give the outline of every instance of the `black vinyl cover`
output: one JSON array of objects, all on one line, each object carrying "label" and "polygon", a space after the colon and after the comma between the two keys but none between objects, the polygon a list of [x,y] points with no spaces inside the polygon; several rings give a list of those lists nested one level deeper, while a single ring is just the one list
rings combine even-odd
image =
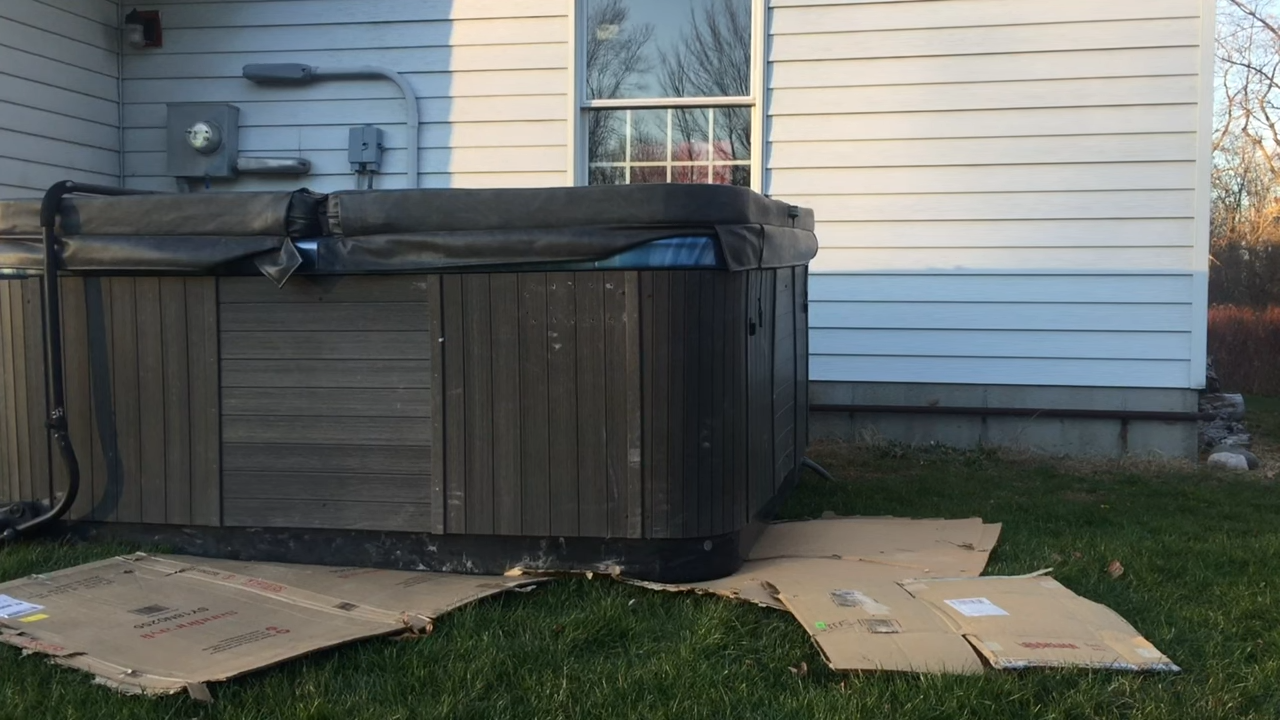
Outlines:
[{"label": "black vinyl cover", "polygon": [[[210,273],[231,262],[253,260],[263,273],[282,283],[301,262],[292,240],[317,238],[317,271],[331,273],[407,272],[436,268],[598,260],[651,240],[688,235],[715,236],[728,270],[806,264],[817,252],[812,211],[767,198],[746,188],[716,185],[667,184],[531,189],[350,191],[324,196],[305,189],[289,192],[230,192],[63,199],[58,226],[64,269],[75,272],[163,272]],[[35,269],[42,267],[38,201],[0,201],[0,268]]]}]

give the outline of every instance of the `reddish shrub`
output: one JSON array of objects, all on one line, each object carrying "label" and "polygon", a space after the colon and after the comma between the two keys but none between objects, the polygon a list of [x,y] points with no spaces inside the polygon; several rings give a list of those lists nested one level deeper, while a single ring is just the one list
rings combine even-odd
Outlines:
[{"label": "reddish shrub", "polygon": [[1208,323],[1208,352],[1225,391],[1276,396],[1280,394],[1280,307],[1255,308],[1227,305],[1210,307]]}]

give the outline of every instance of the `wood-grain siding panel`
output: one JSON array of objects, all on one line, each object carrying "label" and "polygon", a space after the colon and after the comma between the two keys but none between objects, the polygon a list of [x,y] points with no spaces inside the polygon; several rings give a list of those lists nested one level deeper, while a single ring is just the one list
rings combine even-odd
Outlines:
[{"label": "wood-grain siding panel", "polygon": [[521,429],[522,388],[520,383],[519,294],[518,275],[509,273],[489,275],[492,391],[493,471],[494,532],[501,535],[518,535],[522,533]]},{"label": "wood-grain siding panel", "polygon": [[0,426],[0,451],[3,455],[0,470],[6,477],[0,488],[6,495],[6,500],[22,500],[20,481],[22,469],[19,459],[20,447],[18,436],[19,410],[15,361],[13,355],[15,347],[12,316],[13,310],[10,299],[10,289],[19,283],[15,280],[0,281],[0,373],[0,393],[4,396],[3,417]]},{"label": "wood-grain siding panel", "polygon": [[284,500],[227,498],[225,512],[226,526],[251,527],[282,527],[422,532],[427,527],[430,517],[430,505],[423,503],[309,499],[290,499]]},{"label": "wood-grain siding panel", "polygon": [[547,274],[547,314],[549,406],[548,410],[550,486],[550,530],[553,535],[579,535],[578,401],[577,348],[578,341],[575,280],[574,273],[557,272]]},{"label": "wood-grain siding panel", "polygon": [[[335,526],[289,513],[247,516],[243,501],[249,498],[275,500],[296,497],[310,477],[318,478],[309,499],[370,508],[389,502],[422,502],[421,513],[408,522],[365,520],[359,527],[422,531],[443,531],[442,502],[430,502],[444,473],[432,471],[447,455],[430,451],[439,432],[433,428],[432,357],[444,355],[439,333],[440,279],[427,276],[301,278],[281,289],[258,278],[223,278],[218,283],[223,386],[221,428],[227,472],[240,484],[223,492],[229,505],[228,524],[243,524],[250,520],[275,526],[320,527],[356,527],[318,506],[319,517],[331,518]],[[399,478],[398,482],[362,483],[363,477]],[[246,491],[245,478],[253,478],[260,486]]]},{"label": "wood-grain siding panel", "polygon": [[363,497],[377,498],[378,502],[395,502],[431,504],[429,488],[418,475],[320,472],[257,472],[229,471],[224,474],[224,496],[228,499],[248,500],[252,499],[299,500],[313,499],[336,500],[358,500]]},{"label": "wood-grain siding panel", "polygon": [[551,469],[549,463],[550,436],[549,417],[548,331],[547,314],[547,275],[543,273],[525,273],[519,275],[519,351],[520,421],[522,530],[525,535],[544,536],[550,534],[550,485]]},{"label": "wood-grain siding panel", "polygon": [[174,277],[160,278],[160,294],[161,308],[160,329],[163,359],[163,378],[166,521],[175,524],[191,523],[192,512],[191,463],[190,372],[188,353],[188,323],[186,297],[186,279]]},{"label": "wood-grain siding panel", "polygon": [[223,359],[222,364],[222,387],[229,388],[417,389],[432,388],[430,371],[427,365],[419,360],[393,360],[371,359],[348,360],[304,359]]}]

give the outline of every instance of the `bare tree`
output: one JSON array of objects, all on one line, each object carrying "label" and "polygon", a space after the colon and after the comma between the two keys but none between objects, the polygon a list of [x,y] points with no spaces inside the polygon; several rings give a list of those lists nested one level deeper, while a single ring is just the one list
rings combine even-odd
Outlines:
[{"label": "bare tree", "polygon": [[1217,44],[1219,92],[1214,139],[1214,162],[1211,181],[1213,205],[1211,225],[1212,249],[1210,292],[1213,302],[1250,305],[1280,304],[1280,107],[1280,23],[1275,0],[1221,0]]},{"label": "bare tree", "polygon": [[[594,0],[589,3],[586,38],[586,87],[588,99],[607,99],[627,97],[641,88],[642,79],[654,69],[648,51],[655,30],[649,23],[631,24],[629,7],[621,0]],[[616,120],[617,113],[594,111],[587,114],[588,147],[591,161],[614,159],[625,151],[624,131]]]},{"label": "bare tree", "polygon": [[[690,8],[689,19],[676,46],[665,48],[662,60],[661,87],[667,97],[725,97],[748,96],[751,91],[751,3],[744,0],[707,0]],[[678,112],[673,117],[673,130],[681,140],[707,143],[708,152],[716,153],[720,160],[750,157],[751,144],[750,109],[744,107],[692,112]],[[715,112],[715,137],[708,137],[708,124],[702,112]]]}]

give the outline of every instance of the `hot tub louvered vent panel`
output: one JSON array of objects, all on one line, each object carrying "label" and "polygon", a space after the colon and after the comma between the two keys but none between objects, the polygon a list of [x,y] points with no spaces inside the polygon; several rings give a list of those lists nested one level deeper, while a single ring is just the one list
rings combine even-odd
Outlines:
[{"label": "hot tub louvered vent panel", "polygon": [[221,344],[224,525],[243,526],[429,531],[431,516],[430,494],[432,427],[428,285],[437,281],[424,276],[353,276],[345,277],[294,277],[281,290],[265,278],[221,278],[219,311]]}]

